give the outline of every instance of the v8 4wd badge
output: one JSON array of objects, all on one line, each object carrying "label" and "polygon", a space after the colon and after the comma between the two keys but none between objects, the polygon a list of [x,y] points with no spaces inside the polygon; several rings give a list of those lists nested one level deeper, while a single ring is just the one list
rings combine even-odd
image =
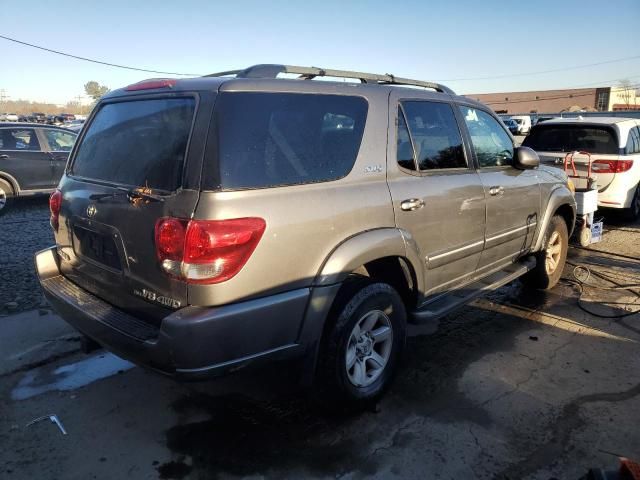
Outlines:
[{"label": "v8 4wd badge", "polygon": [[179,308],[181,306],[181,302],[177,300],[173,299],[169,297],[159,295],[154,292],[144,289],[134,289],[133,294],[152,302],[158,303],[164,306],[175,309]]}]

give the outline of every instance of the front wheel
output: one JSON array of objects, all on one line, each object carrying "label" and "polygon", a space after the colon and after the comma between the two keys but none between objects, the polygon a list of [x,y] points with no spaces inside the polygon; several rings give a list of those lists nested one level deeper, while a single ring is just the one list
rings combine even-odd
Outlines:
[{"label": "front wheel", "polygon": [[406,340],[406,312],[401,297],[390,285],[383,283],[366,283],[360,282],[356,285],[345,285],[346,292],[339,296],[324,338],[318,365],[319,386],[322,390],[323,396],[342,403],[357,404],[364,404],[378,398],[390,384]]},{"label": "front wheel", "polygon": [[0,179],[0,216],[6,213],[9,207],[13,200],[14,194],[13,189],[9,183],[4,180]]},{"label": "front wheel", "polygon": [[537,263],[533,269],[523,276],[523,281],[534,288],[545,290],[551,289],[558,283],[563,271],[566,259],[568,247],[568,229],[563,217],[556,215],[551,219],[543,240],[543,250],[536,254]]}]

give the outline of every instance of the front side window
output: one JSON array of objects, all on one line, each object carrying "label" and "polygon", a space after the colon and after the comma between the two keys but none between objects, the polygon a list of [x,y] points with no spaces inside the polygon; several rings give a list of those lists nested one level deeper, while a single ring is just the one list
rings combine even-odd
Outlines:
[{"label": "front side window", "polygon": [[489,114],[481,110],[466,106],[461,105],[460,110],[465,120],[480,167],[492,167],[513,165],[514,147],[511,138],[497,120]]},{"label": "front side window", "polygon": [[216,102],[214,117],[221,185],[223,189],[247,189],[332,181],[346,176],[354,165],[362,140],[368,109],[368,102],[363,97],[318,94],[245,92],[229,92],[220,94]]},{"label": "front side window", "polygon": [[45,136],[50,149],[53,151],[64,152],[69,152],[72,148],[75,141],[76,135],[66,132],[59,131],[50,129],[44,129]]},{"label": "front side window", "polygon": [[103,105],[88,126],[71,167],[71,173],[79,177],[135,186],[147,186],[154,189],[173,191],[180,185],[185,156],[195,110],[195,99],[190,97],[182,98],[161,98],[120,102]]},{"label": "front side window", "polygon": [[2,129],[0,132],[0,148],[7,150],[14,150],[37,151],[41,149],[36,135],[34,129]]},{"label": "front side window", "polygon": [[438,169],[467,168],[461,137],[452,107],[446,103],[422,101],[409,101],[402,104],[406,114],[409,131],[416,151],[418,166],[421,171],[426,171]]}]

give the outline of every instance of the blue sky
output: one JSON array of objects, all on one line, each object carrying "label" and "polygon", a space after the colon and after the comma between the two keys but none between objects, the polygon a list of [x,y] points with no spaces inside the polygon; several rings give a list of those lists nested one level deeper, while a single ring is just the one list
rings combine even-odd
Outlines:
[{"label": "blue sky", "polygon": [[[22,1],[0,0],[0,34],[76,55],[148,69],[202,74],[260,63],[283,63],[396,74],[405,77],[442,81],[467,77],[475,80],[444,82],[459,93],[474,93],[607,85],[626,79],[640,84],[640,59],[545,74],[496,79],[476,79],[482,77],[542,71],[640,55],[640,0],[619,0],[613,3],[593,0],[457,1],[369,1],[325,0],[321,2],[263,1],[119,1]],[[93,79],[114,89],[155,75],[96,65],[32,49],[0,39],[1,70],[0,87],[12,98],[64,103],[83,93],[83,83]]]}]

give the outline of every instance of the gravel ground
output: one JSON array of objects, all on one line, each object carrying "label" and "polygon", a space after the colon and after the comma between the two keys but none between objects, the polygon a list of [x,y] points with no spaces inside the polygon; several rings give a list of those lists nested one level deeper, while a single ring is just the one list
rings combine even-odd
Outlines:
[{"label": "gravel ground", "polygon": [[53,236],[49,225],[48,196],[34,198],[22,199],[11,206],[9,210],[0,217],[0,231],[2,235],[2,243],[0,249],[0,270],[2,274],[0,280],[0,315],[29,310],[47,306],[37,282],[33,266],[33,254],[38,251],[53,244]]}]

